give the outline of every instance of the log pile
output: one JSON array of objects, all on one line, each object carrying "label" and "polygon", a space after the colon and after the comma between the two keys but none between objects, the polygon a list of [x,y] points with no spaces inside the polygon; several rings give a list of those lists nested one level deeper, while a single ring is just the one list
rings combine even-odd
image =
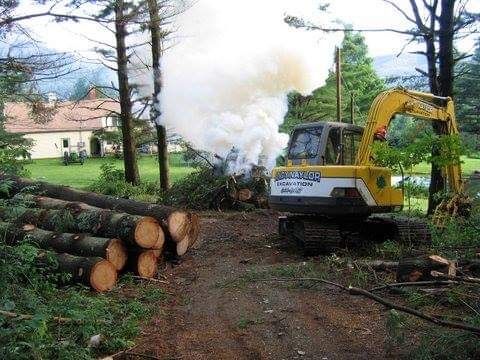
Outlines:
[{"label": "log pile", "polygon": [[[199,229],[198,218],[195,214],[165,206],[140,202],[76,190],[67,187],[0,175],[0,180],[9,180],[11,185],[10,193],[12,206],[0,207],[0,231],[5,237],[8,244],[13,246],[22,241],[29,241],[39,248],[53,251],[57,254],[58,270],[69,273],[74,281],[87,284],[97,291],[111,290],[115,285],[118,273],[122,271],[131,271],[143,278],[152,278],[156,276],[158,265],[162,258],[176,258],[185,254],[197,240]],[[27,187],[48,196],[28,195],[21,193]]]},{"label": "log pile", "polygon": [[211,197],[210,208],[220,211],[229,209],[236,210],[251,210],[257,208],[268,208],[268,185],[267,178],[263,176],[256,176],[245,179],[245,175],[232,175],[225,178],[224,183],[214,188],[211,193]]}]

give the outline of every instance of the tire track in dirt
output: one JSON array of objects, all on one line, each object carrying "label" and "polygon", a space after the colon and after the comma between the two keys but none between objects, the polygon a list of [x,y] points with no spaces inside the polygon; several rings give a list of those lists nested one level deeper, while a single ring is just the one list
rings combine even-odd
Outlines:
[{"label": "tire track in dirt", "polygon": [[138,340],[138,349],[161,359],[365,359],[382,359],[386,357],[383,348],[385,330],[382,312],[379,307],[365,300],[349,296],[328,287],[309,289],[291,289],[266,282],[248,283],[238,287],[227,286],[228,280],[237,279],[253,267],[287,263],[297,263],[303,260],[297,253],[281,250],[275,246],[276,220],[275,215],[270,213],[231,214],[218,214],[206,213],[202,219],[201,241],[179,266],[169,269],[165,274],[171,283],[170,290],[174,295],[161,314],[145,327],[144,334]]}]

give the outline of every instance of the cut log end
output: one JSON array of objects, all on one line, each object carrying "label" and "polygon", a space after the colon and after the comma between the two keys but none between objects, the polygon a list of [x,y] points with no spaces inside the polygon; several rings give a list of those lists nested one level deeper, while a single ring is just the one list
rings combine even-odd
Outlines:
[{"label": "cut log end", "polygon": [[189,218],[186,212],[180,211],[175,211],[169,215],[167,222],[168,229],[172,238],[176,243],[180,242],[187,236],[189,229]]},{"label": "cut log end", "polygon": [[161,230],[160,226],[154,218],[150,217],[143,217],[137,222],[135,230],[135,241],[140,247],[147,248],[153,248],[157,242],[159,237],[159,233]]},{"label": "cut log end", "polygon": [[151,248],[157,250],[162,250],[164,246],[165,242],[165,234],[162,228],[160,227],[158,230],[158,236],[155,245]]},{"label": "cut log end", "polygon": [[147,278],[152,278],[156,276],[158,265],[158,259],[155,253],[155,250],[151,250],[149,251],[144,251],[138,255],[136,267],[137,273],[138,275]]},{"label": "cut log end", "polygon": [[101,292],[113,290],[117,280],[117,270],[113,264],[106,260],[103,260],[96,263],[92,268],[90,272],[90,284],[94,290]]},{"label": "cut log end", "polygon": [[183,256],[188,250],[190,244],[190,240],[188,236],[181,241],[176,244],[176,252],[178,256]]},{"label": "cut log end", "polygon": [[238,200],[244,202],[245,202],[251,199],[253,195],[252,191],[251,190],[247,188],[243,188],[238,191]]},{"label": "cut log end", "polygon": [[128,256],[127,250],[122,241],[118,239],[111,239],[107,247],[106,252],[106,259],[112,263],[116,269],[118,271],[122,270],[126,264]]},{"label": "cut log end", "polygon": [[34,225],[30,224],[26,224],[22,226],[22,230],[26,232],[28,232],[34,230],[36,227]]}]

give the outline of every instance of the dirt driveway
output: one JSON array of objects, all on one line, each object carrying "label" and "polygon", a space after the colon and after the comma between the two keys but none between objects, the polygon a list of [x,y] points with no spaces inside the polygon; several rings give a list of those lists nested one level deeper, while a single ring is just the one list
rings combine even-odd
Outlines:
[{"label": "dirt driveway", "polygon": [[[170,300],[144,329],[135,351],[162,359],[384,359],[385,322],[383,309],[367,300],[350,296],[328,286],[319,286],[312,288],[293,287],[286,284],[267,281],[259,276],[275,269],[275,274],[305,265],[305,260],[294,247],[276,236],[276,217],[274,213],[262,212],[249,214],[235,213],[224,214],[214,213],[202,213],[202,237],[192,252],[177,266],[168,265],[163,273],[169,282],[168,289],[172,296]],[[319,259],[310,260],[309,264],[325,260]]]}]

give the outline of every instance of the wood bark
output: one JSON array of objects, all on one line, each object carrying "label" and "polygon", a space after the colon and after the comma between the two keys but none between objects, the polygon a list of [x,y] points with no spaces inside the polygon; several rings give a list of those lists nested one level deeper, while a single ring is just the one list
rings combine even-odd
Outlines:
[{"label": "wood bark", "polygon": [[[453,97],[454,65],[453,43],[454,33],[454,14],[455,0],[441,0],[441,12],[439,18],[439,41],[438,60],[439,66],[437,87],[435,94],[446,97]],[[433,214],[441,200],[435,195],[446,189],[447,182],[440,166],[432,162],[431,179],[429,187],[429,196],[427,214]],[[434,122],[432,126],[435,134],[440,136],[448,134],[448,130],[445,123]],[[432,150],[432,157],[437,157],[441,155],[441,149],[434,147]]]},{"label": "wood bark", "polygon": [[128,257],[126,248],[121,240],[113,238],[104,238],[88,236],[83,234],[59,233],[40,229],[30,225],[19,226],[14,224],[4,222],[0,222],[0,232],[8,237],[7,242],[12,245],[24,240],[32,242],[37,246],[43,249],[50,250],[60,253],[68,253],[74,255],[85,257],[101,257],[113,264],[116,270],[121,270],[125,265]]},{"label": "wood bark", "polygon": [[16,194],[26,187],[34,187],[38,192],[47,196],[73,202],[82,202],[99,208],[125,212],[134,215],[150,216],[163,223],[168,231],[170,236],[175,242],[179,242],[188,236],[190,244],[194,244],[198,238],[199,230],[199,219],[197,215],[189,212],[162,205],[140,202],[129,199],[117,198],[110,196],[83,191],[59,185],[51,184],[43,182],[34,182],[30,180],[8,175],[0,174],[0,180],[12,180],[13,183],[9,193]]},{"label": "wood bark", "polygon": [[120,104],[121,112],[120,116],[122,132],[123,150],[125,174],[125,180],[134,185],[138,185],[140,181],[138,167],[136,157],[136,148],[135,141],[133,137],[132,106],[130,96],[130,88],[128,78],[128,57],[126,47],[126,38],[128,34],[127,29],[127,19],[125,15],[125,2],[121,0],[114,1],[115,21],[115,32],[117,60],[117,70]]},{"label": "wood bark", "polygon": [[71,275],[73,281],[85,284],[90,286],[95,290],[100,292],[112,290],[115,285],[117,280],[117,271],[114,266],[109,261],[99,257],[80,257],[67,254],[60,254],[56,256],[58,262],[59,270],[67,273]]},{"label": "wood bark", "polygon": [[427,257],[423,258],[406,258],[399,261],[397,270],[396,277],[397,282],[408,282],[423,281],[434,280],[431,274],[431,271],[439,271],[447,273],[448,271],[448,265],[433,261]]},{"label": "wood bark", "polygon": [[144,248],[153,248],[159,241],[162,236],[163,231],[157,221],[150,217],[144,217],[102,210],[78,209],[76,211],[71,208],[62,210],[16,207],[12,209],[0,208],[0,218],[12,221],[14,218],[16,223],[31,224],[50,231],[60,231],[84,233],[89,233],[103,237],[113,238],[117,238],[122,240],[129,245],[137,245]]}]

